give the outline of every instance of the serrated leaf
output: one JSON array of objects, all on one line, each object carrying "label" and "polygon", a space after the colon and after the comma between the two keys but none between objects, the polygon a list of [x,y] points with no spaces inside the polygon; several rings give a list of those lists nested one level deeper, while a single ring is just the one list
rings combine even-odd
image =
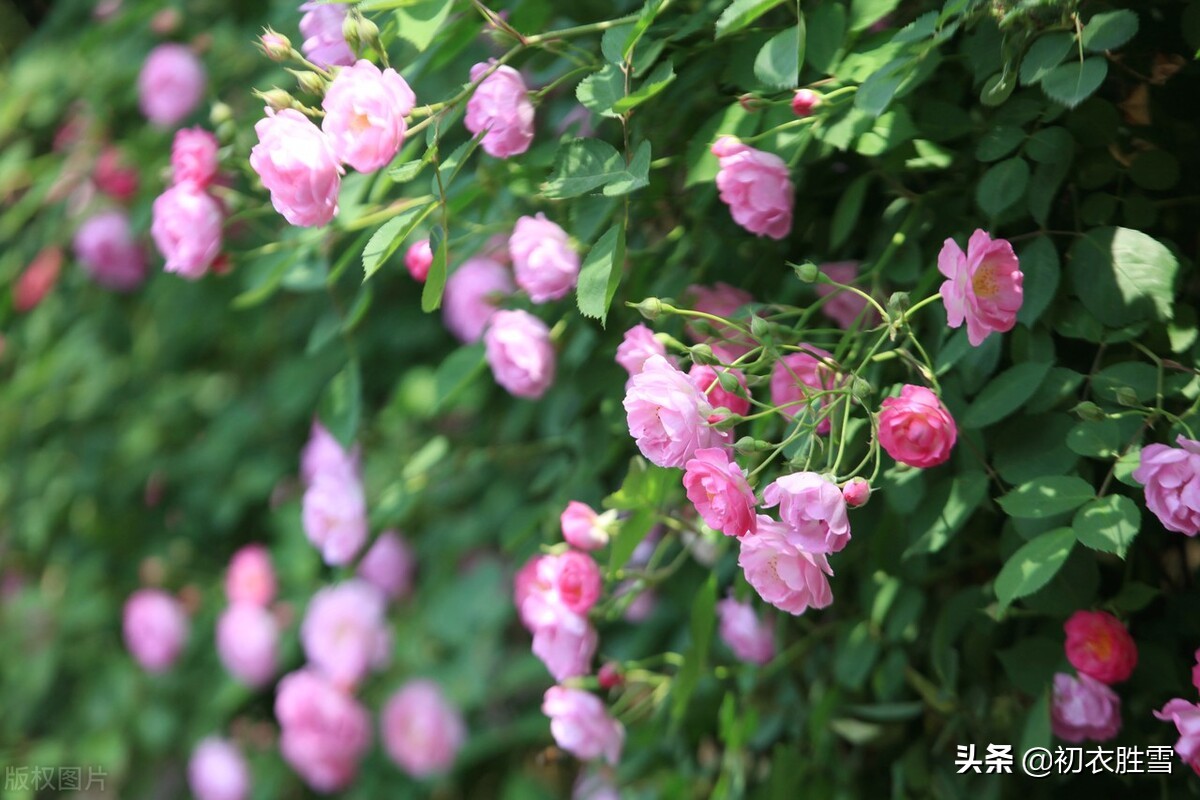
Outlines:
[{"label": "serrated leaf", "polygon": [[715,37],[719,39],[736,33],[747,27],[764,14],[781,4],[784,0],[734,0],[725,9],[717,20]]},{"label": "serrated leaf", "polygon": [[424,52],[437,36],[439,30],[449,15],[454,5],[453,0],[420,0],[407,4],[396,10],[397,32],[399,37],[411,43],[418,52]]},{"label": "serrated leaf", "polygon": [[419,226],[436,206],[435,201],[426,204],[407,209],[383,224],[371,237],[363,251],[362,260],[364,271],[364,281],[372,277],[378,270],[404,242],[407,237]]},{"label": "serrated leaf", "polygon": [[440,226],[431,231],[430,244],[433,258],[428,271],[422,291],[421,300],[422,311],[429,314],[439,308],[447,279],[448,267],[448,253],[446,233]]},{"label": "serrated leaf", "polygon": [[1029,327],[1033,325],[1051,303],[1057,291],[1060,280],[1061,268],[1057,249],[1049,236],[1039,236],[1023,247],[1019,254],[1019,262],[1023,277],[1023,301],[1017,315],[1018,322]]},{"label": "serrated leaf", "polygon": [[980,208],[990,216],[995,217],[1012,206],[1023,197],[1028,186],[1030,175],[1029,165],[1019,156],[996,163],[985,172],[976,188],[976,201]]},{"label": "serrated leaf", "polygon": [[1004,565],[996,579],[994,587],[996,595],[1000,602],[1000,611],[1005,610],[1015,599],[1032,594],[1047,584],[1065,563],[1076,542],[1074,532],[1069,528],[1059,528],[1040,535],[1019,548]]},{"label": "serrated leaf", "polygon": [[1040,82],[1041,88],[1048,97],[1072,109],[1095,92],[1107,76],[1108,64],[1102,57],[1091,57],[1081,61],[1074,61],[1057,66],[1044,76]]},{"label": "serrated leaf", "polygon": [[863,82],[855,96],[854,103],[855,107],[867,113],[877,116],[883,113],[891,102],[900,86],[912,71],[912,60],[908,58],[898,58],[891,61],[873,73]]},{"label": "serrated leaf", "polygon": [[622,60],[628,60],[638,42],[653,23],[658,14],[665,5],[665,0],[647,0],[637,21],[633,26],[626,38],[621,51]]},{"label": "serrated leaf", "polygon": [[1053,32],[1041,36],[1033,42],[1022,59],[1020,70],[1020,81],[1022,85],[1032,85],[1041,81],[1046,75],[1063,61],[1071,50],[1074,39],[1073,35],[1063,32]]},{"label": "serrated leaf", "polygon": [[1090,313],[1106,326],[1116,328],[1148,318],[1167,320],[1173,318],[1174,286],[1178,263],[1174,255],[1160,242],[1140,231],[1117,227],[1096,228],[1076,240],[1070,251],[1069,273],[1076,293]]},{"label": "serrated leaf", "polygon": [[603,327],[606,322],[607,313],[619,284],[624,257],[624,225],[618,224],[611,227],[592,247],[584,261],[580,271],[577,289],[577,304],[580,312],[585,316],[600,320]]},{"label": "serrated leaf", "polygon": [[797,25],[784,30],[774,36],[764,44],[758,53],[754,63],[754,74],[759,81],[773,88],[780,89],[792,89],[798,85],[800,69],[804,59],[805,40],[804,19],[802,15]]},{"label": "serrated leaf", "polygon": [[1043,519],[1072,510],[1095,497],[1092,485],[1077,476],[1046,476],[1028,482],[1016,488],[996,501],[1009,516],[1025,519]]},{"label": "serrated leaf", "polygon": [[620,69],[610,63],[600,70],[588,76],[581,81],[576,90],[576,96],[580,103],[593,112],[606,117],[615,118],[620,116],[613,108],[614,104],[625,96],[625,78]]},{"label": "serrated leaf", "polygon": [[636,90],[615,102],[611,108],[619,114],[623,114],[658,94],[676,78],[671,61],[664,61],[658,65]]},{"label": "serrated leaf", "polygon": [[1114,11],[1097,14],[1090,19],[1084,27],[1081,34],[1081,43],[1085,50],[1092,52],[1102,52],[1118,48],[1130,40],[1138,32],[1139,22],[1137,14],[1129,9],[1120,9]]},{"label": "serrated leaf", "polygon": [[543,194],[550,199],[562,199],[592,193],[603,188],[603,194],[611,196],[627,193],[647,185],[650,155],[649,141],[643,141],[628,167],[615,148],[599,139],[575,139],[559,149],[552,176],[542,187]]},{"label": "serrated leaf", "polygon": [[1119,495],[1109,495],[1090,502],[1078,510],[1073,518],[1072,527],[1080,543],[1090,548],[1115,554],[1124,559],[1130,545],[1140,529],[1141,518],[1137,505],[1127,497]]},{"label": "serrated leaf", "polygon": [[977,429],[991,425],[1005,418],[1020,408],[1037,390],[1049,371],[1051,364],[1040,362],[1025,362],[1014,366],[998,375],[987,384],[961,418],[960,423],[966,429]]}]

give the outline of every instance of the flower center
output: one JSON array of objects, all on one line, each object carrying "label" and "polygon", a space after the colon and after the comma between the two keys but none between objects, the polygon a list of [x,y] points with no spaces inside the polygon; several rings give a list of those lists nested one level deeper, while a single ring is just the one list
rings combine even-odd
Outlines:
[{"label": "flower center", "polygon": [[975,295],[982,298],[989,299],[996,295],[999,290],[999,284],[993,266],[985,263],[981,265],[972,278],[972,287]]},{"label": "flower center", "polygon": [[352,115],[349,122],[350,129],[356,134],[360,134],[370,127],[370,122],[367,114],[359,112]]}]

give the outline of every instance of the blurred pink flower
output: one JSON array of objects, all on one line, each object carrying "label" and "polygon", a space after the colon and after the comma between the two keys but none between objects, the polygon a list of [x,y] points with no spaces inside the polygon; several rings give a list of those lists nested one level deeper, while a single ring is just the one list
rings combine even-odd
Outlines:
[{"label": "blurred pink flower", "polygon": [[125,603],[123,625],[125,643],[131,653],[141,666],[148,672],[162,672],[170,668],[177,659],[186,643],[189,630],[189,622],[181,602],[175,597],[160,589],[144,588],[133,593]]},{"label": "blurred pink flower", "polygon": [[175,183],[190,183],[199,188],[207,187],[217,175],[219,143],[214,134],[199,127],[179,129],[175,134],[171,154],[172,178]]},{"label": "blurred pink flower", "polygon": [[1121,730],[1120,699],[1109,687],[1087,675],[1080,675],[1078,679],[1066,673],[1058,673],[1054,676],[1053,693],[1051,704],[1051,727],[1054,735],[1068,742],[1076,743],[1087,740],[1104,741],[1112,738]]},{"label": "blurred pink flower", "polygon": [[[684,299],[694,310],[733,321],[747,315],[739,313],[739,309],[754,302],[754,297],[747,292],[723,282],[719,282],[710,286],[696,284],[688,286],[683,293]],[[734,327],[713,322],[706,319],[689,318],[684,330],[694,342],[709,343],[715,353],[723,362],[731,362],[750,351],[755,345],[754,340]],[[708,333],[709,328],[715,330],[715,338]]]},{"label": "blurred pink flower", "polygon": [[483,336],[484,330],[497,308],[498,300],[515,291],[509,270],[498,262],[489,258],[477,257],[466,260],[448,279],[444,290],[443,303],[443,318],[446,326],[455,337],[466,343],[478,341]]},{"label": "blurred pink flower", "polygon": [[276,579],[269,553],[264,545],[258,544],[249,544],[238,550],[232,557],[226,574],[225,585],[226,595],[230,603],[244,603],[261,606],[266,606],[274,599],[276,591]]},{"label": "blurred pink flower", "polygon": [[[534,108],[524,81],[519,72],[506,65],[497,68],[480,83],[467,103],[464,124],[474,136],[486,130],[480,145],[486,153],[498,158],[506,158],[523,153],[529,148],[534,136]],[[471,69],[470,78],[473,83],[490,68],[493,62],[475,64]]]},{"label": "blurred pink flower", "polygon": [[206,79],[204,67],[194,53],[182,44],[164,43],[154,48],[146,58],[138,78],[139,99],[141,110],[150,121],[161,128],[173,127],[184,119],[197,107],[205,91]]},{"label": "blurred pink flower", "polygon": [[347,473],[358,476],[360,469],[361,451],[357,446],[348,452],[338,441],[319,421],[314,420],[311,427],[310,436],[301,454],[301,477],[305,484],[311,484],[320,473]]},{"label": "blurred pink flower", "polygon": [[740,661],[761,665],[768,663],[775,655],[774,633],[771,623],[760,619],[749,602],[739,602],[731,596],[717,604],[720,637]]},{"label": "blurred pink flower", "polygon": [[966,321],[969,343],[978,347],[992,332],[1007,332],[1013,328],[1023,299],[1022,290],[1023,275],[1011,244],[1003,239],[992,240],[984,230],[976,230],[971,237],[965,254],[952,239],[946,239],[938,258],[939,272],[947,278],[940,290],[947,313],[949,327],[958,328]]},{"label": "blurred pink flower", "polygon": [[391,635],[385,619],[385,598],[379,590],[364,581],[353,579],[319,590],[311,599],[300,629],[300,639],[309,662],[335,684],[348,689],[354,687],[372,670],[385,666],[390,661]]},{"label": "blurred pink flower", "polygon": [[408,271],[414,280],[423,283],[426,279],[433,260],[433,256],[429,239],[422,239],[410,246],[405,255],[405,264]]},{"label": "blurred pink flower", "polygon": [[533,303],[542,303],[563,297],[576,286],[580,265],[579,256],[571,246],[569,236],[560,226],[539,213],[535,216],[523,216],[518,219],[509,240],[509,247],[517,285],[528,293]]},{"label": "blurred pink flower", "polygon": [[[870,328],[880,323],[879,313],[861,295],[824,283],[817,283],[816,292],[819,297],[829,297],[821,306],[821,311],[843,329],[849,329],[860,316],[863,320],[862,324],[864,328]],[[820,271],[838,283],[852,285],[857,281],[860,266],[858,260],[820,264]]]},{"label": "blurred pink flower", "polygon": [[339,159],[361,173],[373,172],[387,165],[394,157],[403,143],[407,128],[405,117],[412,111],[416,101],[415,95],[405,79],[390,67],[381,71],[376,65],[364,59],[338,71],[326,91],[322,106],[326,113],[321,126],[331,143],[334,152]]},{"label": "blurred pink flower", "polygon": [[284,676],[278,684],[275,701],[275,714],[280,727],[280,746],[283,757],[311,788],[319,792],[329,793],[345,789],[355,778],[361,760],[366,754],[371,744],[371,720],[367,710],[348,693],[313,670],[303,669]]},{"label": "blurred pink flower", "polygon": [[248,603],[234,603],[224,610],[218,620],[216,632],[217,650],[223,664],[236,679],[247,686],[256,688],[265,685],[276,673],[279,630],[274,616],[265,607]]},{"label": "blurred pink flower", "polygon": [[385,748],[389,756],[407,773],[419,779],[444,772],[449,769],[466,738],[466,727],[459,711],[447,701],[438,684],[428,680],[412,680],[389,698],[381,713],[381,730]]},{"label": "blurred pink flower", "polygon": [[609,534],[601,516],[588,505],[578,501],[570,501],[560,516],[560,522],[564,540],[574,547],[584,550],[596,550],[605,546],[609,540]]},{"label": "blurred pink flower", "polygon": [[485,333],[486,357],[496,382],[514,396],[532,399],[539,399],[555,380],[555,353],[548,326],[538,318],[523,310],[499,310],[492,314]]},{"label": "blurred pink flower", "polygon": [[558,681],[589,674],[598,643],[598,634],[586,618],[571,611],[563,605],[546,605],[538,617],[538,625],[533,630],[532,652],[542,661],[553,678]]},{"label": "blurred pink flower", "polygon": [[188,765],[188,784],[197,800],[245,800],[250,795],[251,775],[249,768],[240,750],[231,742],[215,736],[209,736],[199,742],[193,750]]},{"label": "blurred pink flower", "polygon": [[645,325],[640,323],[626,331],[621,344],[616,348],[616,362],[624,368],[631,377],[641,372],[646,360],[655,355],[666,357],[666,350],[664,345],[655,338],[652,330]]},{"label": "blurred pink flower", "polygon": [[63,257],[61,249],[57,247],[47,247],[38,253],[21,274],[13,288],[13,307],[19,313],[25,313],[36,307],[49,293],[57,282],[60,273]]},{"label": "blurred pink flower", "polygon": [[619,760],[625,737],[624,727],[609,715],[603,703],[595,695],[582,690],[555,685],[546,691],[542,707],[543,713],[550,718],[551,733],[559,747],[582,760],[590,760],[603,757],[611,764],[616,764]]},{"label": "blurred pink flower", "polygon": [[223,214],[220,205],[202,189],[192,183],[182,183],[169,188],[156,198],[153,205],[152,237],[165,260],[165,270],[195,281],[204,275],[221,250]]},{"label": "blurred pink flower", "polygon": [[100,191],[121,202],[127,202],[135,196],[139,187],[139,174],[136,168],[125,165],[120,151],[111,146],[105,148],[97,159],[93,170],[92,179]]},{"label": "blurred pink flower", "polygon": [[348,471],[325,470],[317,473],[304,493],[302,507],[303,524],[307,537],[320,552],[326,563],[334,566],[348,564],[366,543],[368,533],[366,501],[361,481],[356,473]]},{"label": "blurred pink flower", "polygon": [[299,30],[305,38],[301,46],[302,51],[307,58],[320,67],[341,66],[348,66],[354,63],[356,57],[343,36],[343,25],[347,12],[347,5],[314,2],[303,3],[299,10],[305,12],[299,23]]},{"label": "blurred pink flower", "polygon": [[[770,381],[771,402],[780,408],[780,413],[790,420],[798,416],[814,416],[832,401],[830,396],[826,395],[810,400],[815,394],[835,388],[837,381],[836,369],[815,356],[832,361],[832,354],[821,348],[806,344],[800,344],[807,352],[792,353],[777,360],[772,370]],[[831,420],[825,415],[816,426],[816,432],[823,435],[831,431]]]},{"label": "blurred pink flower", "polygon": [[111,210],[98,213],[85,221],[76,234],[73,245],[75,254],[80,264],[96,283],[107,288],[119,291],[130,291],[141,284],[146,274],[145,254],[133,235],[127,215],[122,211]]},{"label": "blurred pink flower", "polygon": [[1200,774],[1200,704],[1194,704],[1180,698],[1171,699],[1160,711],[1154,711],[1154,716],[1160,720],[1174,722],[1180,737],[1174,747],[1176,754],[1198,774]]},{"label": "blurred pink flower", "polygon": [[385,530],[380,534],[359,563],[357,571],[358,576],[377,588],[393,601],[400,599],[408,594],[411,588],[413,572],[416,566],[415,557],[411,548],[397,530]]}]

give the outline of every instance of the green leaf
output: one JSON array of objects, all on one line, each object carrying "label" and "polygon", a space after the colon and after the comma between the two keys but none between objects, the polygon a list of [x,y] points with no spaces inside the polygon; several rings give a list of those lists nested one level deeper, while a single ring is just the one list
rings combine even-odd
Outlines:
[{"label": "green leaf", "polygon": [[1011,70],[1006,69],[992,75],[985,82],[980,92],[980,100],[983,105],[991,107],[996,107],[1005,103],[1013,93],[1017,83],[1015,74]]},{"label": "green leaf", "polygon": [[1102,57],[1091,57],[1081,61],[1074,61],[1057,66],[1044,76],[1040,83],[1042,89],[1049,98],[1072,109],[1095,92],[1103,82],[1107,74],[1107,62]]},{"label": "green leaf", "polygon": [[1082,30],[1081,42],[1084,49],[1093,52],[1102,52],[1118,48],[1130,40],[1138,32],[1139,22],[1137,14],[1128,8],[1097,14],[1091,18]]},{"label": "green leaf", "polygon": [[1147,584],[1135,581],[1130,581],[1125,584],[1117,595],[1108,602],[1116,611],[1126,613],[1134,613],[1143,609],[1160,595],[1160,590]]},{"label": "green leaf", "polygon": [[697,592],[692,602],[690,624],[691,644],[671,687],[672,703],[672,716],[678,722],[687,711],[689,699],[706,667],[713,633],[715,626],[717,594],[717,576],[714,571],[709,577],[701,590]]},{"label": "green leaf", "polygon": [[913,61],[908,58],[898,58],[892,60],[869,76],[859,88],[854,100],[855,107],[867,113],[878,116],[887,108],[900,86],[913,70]]},{"label": "green leaf", "polygon": [[1022,158],[1014,157],[1000,162],[989,168],[982,177],[976,189],[976,201],[980,208],[991,217],[995,217],[1013,205],[1024,196],[1029,182],[1030,172],[1029,166]]},{"label": "green leaf", "polygon": [[830,225],[830,248],[836,249],[846,242],[858,221],[868,188],[872,178],[871,173],[866,173],[852,181],[840,198],[835,209]]},{"label": "green leaf", "polygon": [[804,20],[802,15],[797,25],[786,29],[774,36],[763,45],[754,61],[754,74],[759,81],[775,89],[791,89],[798,86],[800,67],[804,60],[805,41]]},{"label": "green leaf", "polygon": [[846,31],[846,9],[839,3],[827,2],[821,4],[806,14],[807,33],[806,37],[806,61],[821,74],[831,74],[836,64],[837,55],[842,46]]},{"label": "green leaf", "polygon": [[445,404],[459,394],[485,367],[485,348],[481,342],[461,347],[450,354],[438,365],[435,375],[436,398],[434,407],[438,410],[444,408]]},{"label": "green leaf", "polygon": [[647,0],[637,21],[632,27],[626,38],[621,51],[622,60],[628,60],[634,49],[639,41],[653,23],[658,14],[666,4],[666,0]]},{"label": "green leaf", "polygon": [[1076,541],[1074,532],[1069,528],[1059,528],[1040,535],[1024,545],[1005,563],[996,579],[994,587],[996,595],[1000,602],[1000,610],[1004,611],[1015,599],[1029,595],[1046,585],[1065,563]]},{"label": "green leaf", "polygon": [[610,145],[598,139],[575,139],[559,149],[552,176],[542,187],[543,194],[550,199],[561,199],[580,196],[602,188],[605,195],[624,194],[648,185],[650,150],[649,142],[645,141],[640,145],[631,164],[627,166],[619,153]]},{"label": "green leaf", "polygon": [[1035,132],[1030,136],[1025,148],[1026,155],[1032,160],[1041,164],[1068,161],[1073,158],[1075,145],[1074,140],[1068,131],[1064,127],[1052,126]]},{"label": "green leaf", "polygon": [[626,564],[638,546],[653,527],[655,522],[655,508],[642,508],[635,511],[621,522],[619,530],[613,538],[610,550],[610,558],[609,569],[613,571],[620,569]]},{"label": "green leaf", "polygon": [[1060,64],[1070,51],[1075,38],[1071,34],[1063,32],[1053,32],[1041,36],[1033,42],[1022,59],[1020,70],[1020,81],[1022,85],[1032,85],[1039,82],[1052,70]]},{"label": "green leaf", "polygon": [[1109,495],[1090,502],[1078,510],[1073,519],[1072,526],[1080,543],[1090,548],[1115,554],[1124,559],[1130,545],[1139,531],[1141,519],[1137,505],[1127,497],[1119,495]]},{"label": "green leaf", "polygon": [[1145,319],[1171,320],[1173,312],[1174,287],[1178,264],[1174,255],[1161,243],[1141,231],[1118,227],[1095,228],[1076,240],[1070,251],[1069,275],[1076,293],[1088,311],[1107,327],[1116,328]]},{"label": "green leaf", "polygon": [[637,89],[614,103],[612,109],[619,114],[623,114],[658,94],[676,78],[671,61],[662,61],[652,72]]},{"label": "green leaf", "polygon": [[892,12],[899,4],[899,0],[852,0],[850,7],[850,30],[855,32],[865,30]]},{"label": "green leaf", "polygon": [[397,31],[399,37],[411,43],[418,52],[424,52],[437,36],[439,30],[449,15],[454,4],[453,0],[419,0],[396,9]]},{"label": "green leaf", "polygon": [[982,390],[960,420],[962,427],[969,429],[979,429],[993,424],[1012,414],[1034,395],[1049,371],[1051,364],[1047,362],[1025,362],[1014,366],[993,378]]},{"label": "green leaf", "polygon": [[1066,444],[1071,451],[1083,456],[1103,459],[1116,458],[1121,444],[1121,426],[1116,420],[1107,418],[1102,420],[1078,422],[1067,434]]},{"label": "green leaf", "polygon": [[1152,191],[1165,191],[1174,187],[1180,179],[1180,165],[1177,157],[1164,150],[1156,149],[1139,153],[1130,166],[1129,176],[1137,186]]},{"label": "green leaf", "polygon": [[426,313],[431,313],[440,307],[442,297],[447,278],[448,266],[448,258],[445,233],[441,227],[434,229],[431,234],[430,241],[433,257],[423,288],[421,298],[421,308]]},{"label": "green leaf", "polygon": [[361,410],[361,378],[358,362],[352,360],[330,380],[323,392],[318,405],[318,416],[321,422],[342,445],[348,448],[353,444],[359,423]]},{"label": "green leaf", "polygon": [[362,259],[364,270],[364,281],[372,277],[378,270],[403,243],[408,236],[417,228],[437,205],[433,201],[424,205],[409,208],[386,222],[372,235],[363,252]]},{"label": "green leaf", "polygon": [[1028,519],[1043,519],[1072,510],[1095,497],[1092,485],[1077,476],[1047,476],[1022,484],[996,501],[1009,516]]},{"label": "green leaf", "polygon": [[981,161],[992,162],[1007,156],[1019,147],[1025,139],[1025,133],[1020,127],[1009,125],[992,125],[981,137],[975,151],[976,158]]},{"label": "green leaf", "polygon": [[577,289],[577,304],[581,314],[599,320],[605,325],[607,313],[620,280],[624,259],[624,225],[619,223],[610,228],[592,247],[584,261],[580,271]]},{"label": "green leaf", "polygon": [[603,195],[613,197],[627,194],[650,184],[648,179],[651,156],[651,146],[649,140],[643,140],[638,146],[629,165],[625,170],[618,172],[610,182],[603,189]]},{"label": "green leaf", "polygon": [[722,13],[716,23],[716,38],[719,39],[736,33],[747,27],[764,14],[781,4],[784,0],[733,0]]},{"label": "green leaf", "polygon": [[1017,315],[1018,322],[1028,327],[1032,326],[1040,317],[1053,300],[1059,284],[1061,269],[1057,249],[1049,236],[1039,236],[1023,247],[1019,254],[1019,263],[1023,276],[1023,301]]},{"label": "green leaf", "polygon": [[951,484],[948,494],[938,493],[913,516],[912,527],[915,532],[926,526],[926,517],[932,517],[923,534],[904,551],[903,557],[938,552],[954,537],[986,496],[987,477],[983,472],[971,471],[956,477]]},{"label": "green leaf", "polygon": [[623,72],[617,67],[609,63],[600,70],[584,78],[576,88],[576,96],[580,103],[590,110],[602,116],[613,118],[621,116],[613,109],[613,105],[624,97],[625,88]]}]

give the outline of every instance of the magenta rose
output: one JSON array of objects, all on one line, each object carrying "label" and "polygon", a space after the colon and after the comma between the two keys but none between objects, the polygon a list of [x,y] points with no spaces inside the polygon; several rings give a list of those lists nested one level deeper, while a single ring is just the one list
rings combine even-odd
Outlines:
[{"label": "magenta rose", "polygon": [[833,598],[828,576],[833,575],[825,554],[806,551],[798,534],[788,526],[760,514],[756,533],[741,538],[739,560],[747,581],[765,602],[794,615],[802,614],[810,607],[819,609],[831,605]]},{"label": "magenta rose", "polygon": [[304,12],[299,24],[299,29],[304,38],[301,47],[302,51],[307,58],[318,66],[325,68],[332,66],[349,66],[355,62],[355,56],[346,41],[343,32],[343,26],[347,13],[347,5],[313,2],[305,2],[299,9]]},{"label": "magenta rose", "polygon": [[172,177],[174,184],[190,183],[199,188],[207,187],[217,175],[219,142],[212,133],[200,127],[180,129],[175,133],[171,154]]},{"label": "magenta rose", "polygon": [[354,687],[372,670],[382,668],[390,659],[391,636],[385,620],[385,598],[379,590],[364,581],[353,579],[322,589],[315,594],[310,602],[300,629],[300,639],[309,663],[336,685],[349,689]]},{"label": "magenta rose", "polygon": [[360,172],[373,172],[388,164],[402,146],[407,129],[406,117],[412,110],[416,101],[415,95],[406,81],[392,68],[381,70],[368,60],[359,60],[352,66],[339,70],[326,92],[322,105],[325,112],[321,127],[329,139],[336,157]]},{"label": "magenta rose", "polygon": [[447,701],[438,685],[431,680],[412,680],[388,699],[381,713],[381,730],[385,751],[406,773],[418,778],[439,774],[449,769],[466,738],[466,727],[459,711]]},{"label": "magenta rose", "polygon": [[132,290],[141,284],[146,274],[146,263],[144,251],[134,238],[127,215],[123,211],[111,210],[98,213],[86,220],[76,233],[73,244],[75,254],[81,266],[95,282],[107,288],[122,292]]},{"label": "magenta rose", "polygon": [[277,622],[269,610],[261,606],[248,603],[234,603],[223,611],[218,620],[216,631],[217,651],[224,666],[238,681],[249,687],[262,687],[276,675],[279,631]]},{"label": "magenta rose", "polygon": [[721,200],[729,206],[734,220],[749,232],[779,240],[786,237],[791,229],[795,192],[787,165],[779,156],[752,148],[730,136],[723,136],[712,145],[711,152],[718,157],[720,166],[716,181]]},{"label": "magenta rose", "polygon": [[791,102],[791,107],[795,115],[800,118],[811,116],[814,110],[821,102],[821,96],[812,90],[808,89],[799,89],[795,93]]},{"label": "magenta rose", "polygon": [[775,656],[774,632],[770,623],[759,619],[749,602],[740,602],[730,596],[718,603],[719,632],[722,639],[738,659],[747,663],[762,665],[767,663]]},{"label": "magenta rose", "polygon": [[581,260],[570,244],[569,237],[559,225],[546,219],[545,214],[539,213],[535,217],[525,216],[519,218],[509,239],[509,247],[517,285],[528,293],[535,304],[563,297],[576,286]]},{"label": "magenta rose", "polygon": [[542,708],[543,713],[550,718],[551,732],[558,746],[582,760],[591,760],[602,757],[614,765],[618,762],[624,742],[625,732],[623,726],[609,715],[603,703],[594,695],[583,690],[554,685],[545,692]]},{"label": "magenta rose", "polygon": [[422,239],[411,245],[405,256],[405,266],[412,278],[419,282],[424,283],[426,279],[433,260],[431,245],[429,239]]},{"label": "magenta rose", "polygon": [[220,205],[211,196],[194,184],[182,183],[169,188],[155,199],[153,206],[152,236],[160,252],[166,260],[165,270],[190,280],[197,280],[205,274],[220,252],[223,216]]},{"label": "magenta rose", "polygon": [[1200,441],[1188,439],[1181,435],[1177,439],[1178,448],[1155,443],[1142,448],[1139,467],[1133,471],[1132,477],[1144,486],[1146,504],[1166,529],[1192,536],[1200,532]]},{"label": "magenta rose", "polygon": [[358,576],[378,589],[391,600],[398,600],[408,594],[411,588],[413,572],[415,568],[415,557],[410,547],[396,530],[386,530],[381,533],[359,563],[357,570]]},{"label": "magenta rose", "polygon": [[145,60],[138,78],[139,101],[141,110],[150,121],[161,128],[169,128],[180,122],[196,108],[203,96],[206,80],[204,67],[193,52],[181,44],[167,43],[156,46]]},{"label": "magenta rose", "polygon": [[884,450],[898,462],[918,468],[929,468],[943,463],[949,459],[957,437],[957,429],[954,420],[936,395],[925,387],[907,384],[902,387],[900,396],[887,398],[880,405],[878,440]]},{"label": "magenta rose", "polygon": [[[484,151],[496,158],[506,158],[523,153],[530,147],[534,134],[534,108],[524,81],[519,72],[508,66],[500,66],[480,83],[467,103],[464,124],[473,135],[486,131],[480,143]],[[493,62],[475,64],[470,70],[470,78],[473,83],[490,68]]]},{"label": "magenta rose", "polygon": [[492,316],[485,334],[486,357],[497,383],[514,396],[532,399],[540,398],[555,380],[555,354],[548,327],[540,319],[522,310],[498,310]]},{"label": "magenta rose", "polygon": [[860,507],[867,502],[871,493],[871,488],[868,481],[860,477],[856,477],[847,482],[842,488],[842,495],[848,507]]},{"label": "magenta rose", "polygon": [[160,589],[146,588],[134,592],[125,603],[123,618],[123,632],[126,645],[133,656],[147,672],[158,673],[169,669],[179,656],[188,637],[189,623],[183,607],[177,598]]},{"label": "magenta rose", "polygon": [[196,800],[245,800],[250,796],[251,784],[251,772],[241,752],[232,742],[211,735],[200,741],[193,750],[188,765],[188,784]]},{"label": "magenta rose", "polygon": [[987,336],[994,332],[1007,332],[1013,328],[1023,299],[1022,289],[1023,275],[1011,244],[1003,239],[992,240],[984,230],[976,230],[970,238],[966,254],[952,239],[946,239],[938,258],[938,271],[947,278],[940,288],[950,328],[958,328],[966,321],[968,339],[973,346],[979,346]]},{"label": "magenta rose", "polygon": [[1078,679],[1066,673],[1057,673],[1054,677],[1053,694],[1051,704],[1051,727],[1054,735],[1068,742],[1077,743],[1087,740],[1104,741],[1116,736],[1121,726],[1120,699],[1112,689],[1087,675],[1080,675]]},{"label": "magenta rose", "polygon": [[781,522],[791,530],[800,546],[813,553],[835,553],[843,549],[851,536],[845,500],[837,486],[816,473],[800,472],[779,477],[763,490],[763,505],[768,508],[778,505]]},{"label": "magenta rose", "polygon": [[371,719],[368,711],[348,693],[314,671],[306,668],[284,676],[278,684],[275,700],[275,715],[280,727],[280,746],[283,757],[308,785],[318,792],[329,793],[345,789],[355,778],[360,762],[371,746]]},{"label": "magenta rose", "polygon": [[[772,402],[786,418],[793,419],[803,412],[810,411],[814,414],[832,401],[830,395],[813,396],[835,388],[837,381],[837,372],[824,360],[832,361],[832,353],[808,344],[802,345],[807,352],[798,352],[784,356],[777,360],[772,370],[770,381],[770,393]],[[816,426],[816,434],[827,434],[831,429],[831,421],[826,414]]]},{"label": "magenta rose", "polygon": [[259,142],[251,149],[250,164],[270,193],[273,207],[292,225],[307,227],[322,226],[331,221],[338,211],[338,198],[343,170],[329,140],[321,130],[299,111],[288,109],[276,112],[267,108],[267,116],[254,125]]},{"label": "magenta rose", "polygon": [[686,462],[683,482],[687,495],[707,525],[730,536],[741,537],[756,530],[757,522],[755,511],[756,499],[743,470],[728,455],[725,448],[696,449],[693,459]]},{"label": "magenta rose", "polygon": [[646,361],[643,371],[631,378],[623,404],[626,411],[629,430],[642,454],[655,465],[666,467],[683,467],[697,450],[726,444],[731,436],[709,425],[714,410],[707,398],[688,380],[687,376],[660,356],[653,356]]},{"label": "magenta rose", "polygon": [[1106,684],[1112,684],[1124,681],[1130,676],[1138,661],[1137,647],[1125,626],[1115,617],[1106,612],[1081,610],[1074,613],[1063,626],[1066,636],[1065,649],[1068,660],[1078,672]]},{"label": "magenta rose", "polygon": [[514,291],[511,275],[505,266],[489,258],[477,257],[465,261],[448,279],[443,294],[443,319],[450,332],[461,341],[468,343],[480,340],[500,300]]}]

